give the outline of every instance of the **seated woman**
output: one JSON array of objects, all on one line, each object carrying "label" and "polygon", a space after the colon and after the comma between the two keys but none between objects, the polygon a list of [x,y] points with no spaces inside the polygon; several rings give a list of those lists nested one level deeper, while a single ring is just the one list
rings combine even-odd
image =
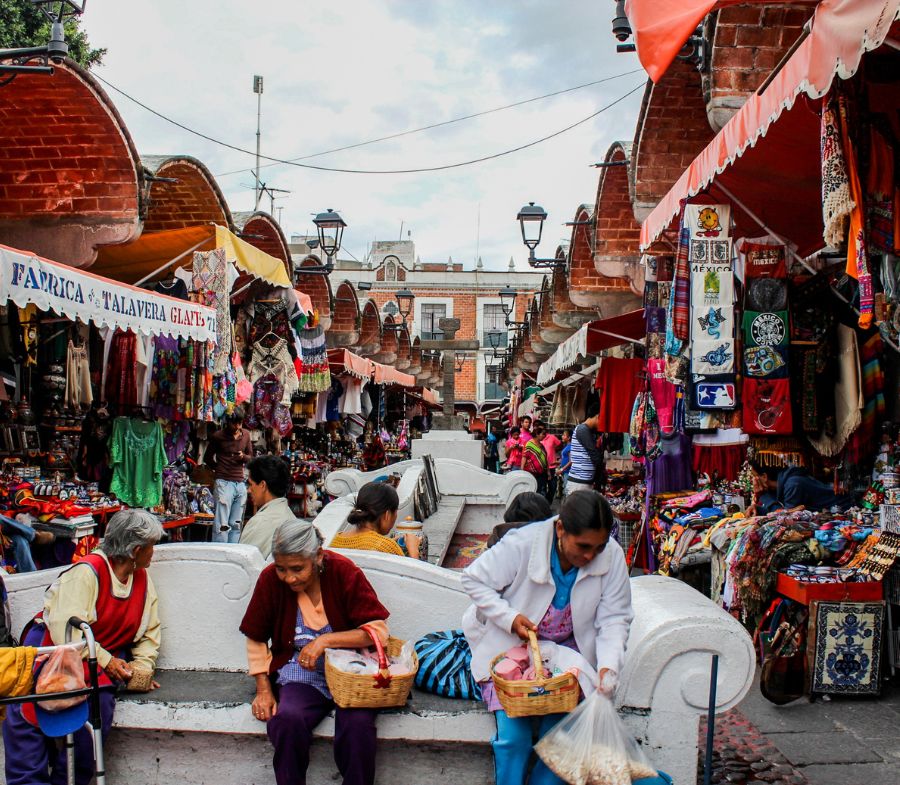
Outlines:
[{"label": "seated woman", "polygon": [[420,538],[415,533],[404,534],[405,549],[396,541],[387,536],[393,528],[397,519],[399,504],[399,497],[396,490],[388,483],[372,482],[366,484],[358,491],[354,508],[347,517],[347,521],[352,527],[349,531],[340,532],[333,537],[329,547],[343,549],[372,550],[402,556],[419,557]]},{"label": "seated woman", "polygon": [[287,519],[294,517],[286,497],[291,479],[289,466],[282,458],[272,455],[265,455],[254,458],[248,465],[248,492],[256,512],[246,523],[241,531],[239,543],[257,546],[265,560],[270,556],[272,538],[276,529]]},{"label": "seated woman", "polygon": [[[64,644],[68,619],[74,616],[90,623],[98,646],[98,662],[102,668],[100,704],[103,734],[107,734],[112,724],[115,705],[115,686],[128,683],[135,673],[152,674],[155,668],[160,642],[157,592],[147,571],[156,545],[164,533],[157,517],[145,510],[131,509],[112,515],[100,548],[61,574],[47,590],[42,611],[23,637],[23,645],[35,646]],[[32,707],[9,706],[3,729],[6,781],[11,785],[31,785],[65,781],[66,763],[64,750],[59,750],[34,724]],[[75,733],[75,780],[78,785],[87,785],[94,776],[94,756],[92,735],[84,728]],[[72,640],[80,639],[81,633],[73,630]],[[150,690],[159,685],[151,681]]]},{"label": "seated woman", "polygon": [[247,637],[249,671],[256,681],[256,696],[252,705],[253,716],[267,724],[267,734],[274,747],[274,770],[277,785],[305,785],[313,730],[323,718],[335,709],[334,756],[345,785],[370,785],[374,782],[376,745],[375,709],[336,709],[324,676],[324,652],[326,648],[360,649],[372,644],[370,636],[361,626],[370,627],[385,644],[389,636],[385,621],[389,615],[361,570],[345,557],[322,549],[322,536],[312,524],[295,518],[280,525],[272,540],[273,563],[261,572],[239,630]]},{"label": "seated woman", "polygon": [[504,514],[504,523],[495,525],[487,544],[488,548],[492,547],[504,537],[509,531],[523,527],[535,522],[545,521],[553,516],[551,506],[544,495],[534,492],[522,492],[511,500]]},{"label": "seated woman", "polygon": [[[610,537],[613,515],[608,502],[597,492],[588,490],[567,496],[561,507],[559,517],[514,530],[474,561],[462,574],[462,584],[473,603],[463,616],[463,629],[472,651],[471,671],[480,684],[487,708],[495,713],[497,732],[493,740],[497,785],[557,785],[563,782],[540,760],[527,776],[533,742],[531,717],[509,718],[503,710],[490,677],[490,663],[495,656],[528,639],[529,630],[539,637],[576,650],[597,670],[598,689],[610,695],[623,665],[625,646],[633,617],[628,571],[621,547]],[[563,716],[558,714],[539,717],[539,737],[547,733]]]}]

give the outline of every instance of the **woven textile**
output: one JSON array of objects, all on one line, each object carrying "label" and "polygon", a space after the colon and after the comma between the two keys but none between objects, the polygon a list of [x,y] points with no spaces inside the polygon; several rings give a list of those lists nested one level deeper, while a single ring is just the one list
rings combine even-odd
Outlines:
[{"label": "woven textile", "polygon": [[839,247],[844,240],[846,220],[854,206],[851,198],[848,176],[842,148],[836,100],[834,95],[823,105],[821,121],[821,154],[823,222],[824,226],[823,239],[830,246]]},{"label": "woven textile", "polygon": [[690,230],[683,224],[679,236],[679,242],[675,265],[674,280],[672,331],[675,338],[681,341],[687,340],[689,332],[688,328],[689,320],[690,294]]},{"label": "woven textile", "polygon": [[819,601],[811,604],[808,652],[809,656],[810,692],[849,695],[865,695],[878,694],[880,689],[882,637],[884,623],[885,607],[883,602],[862,603]]},{"label": "woven textile", "polygon": [[232,340],[227,263],[224,249],[217,249],[207,252],[193,252],[193,288],[195,292],[202,294],[201,302],[215,309],[217,314],[216,335],[217,340],[212,357],[212,371],[216,376],[225,373],[232,349]]}]

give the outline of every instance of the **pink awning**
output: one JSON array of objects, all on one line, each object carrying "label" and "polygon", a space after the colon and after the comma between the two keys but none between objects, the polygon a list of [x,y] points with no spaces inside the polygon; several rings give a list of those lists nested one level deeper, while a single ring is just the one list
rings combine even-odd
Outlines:
[{"label": "pink awning", "polygon": [[328,359],[331,373],[335,375],[350,375],[362,380],[367,380],[371,378],[373,371],[371,361],[343,348],[328,349]]},{"label": "pink awning", "polygon": [[409,387],[413,387],[417,384],[414,376],[400,372],[394,367],[381,364],[376,362],[372,362],[374,369],[374,380],[376,384],[395,385]]},{"label": "pink awning", "polygon": [[[639,60],[654,83],[660,80],[672,62],[707,14],[716,9],[732,5],[776,4],[784,6],[784,0],[626,0],[626,13],[631,26]],[[805,0],[794,0],[801,3]]]},{"label": "pink awning", "polygon": [[[729,199],[728,193],[739,195],[771,228],[797,243],[800,253],[810,253],[822,247],[819,117],[817,109],[803,100],[794,105],[801,94],[817,100],[829,91],[835,75],[845,79],[855,74],[863,54],[880,46],[891,31],[891,27],[900,14],[900,0],[822,0],[811,21],[811,32],[760,96],[754,93],[694,161],[646,219],[641,230],[641,249],[645,249],[662,235],[679,211],[680,201],[707,190],[712,199]],[[741,210],[735,212],[740,225]]]}]

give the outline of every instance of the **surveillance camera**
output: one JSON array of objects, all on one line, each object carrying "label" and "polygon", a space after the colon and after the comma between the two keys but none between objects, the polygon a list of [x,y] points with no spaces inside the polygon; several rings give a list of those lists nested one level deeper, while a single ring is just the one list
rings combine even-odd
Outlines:
[{"label": "surveillance camera", "polygon": [[625,42],[632,34],[631,26],[625,11],[625,5],[624,0],[618,0],[616,7],[616,15],[612,23],[612,33],[619,42]]}]

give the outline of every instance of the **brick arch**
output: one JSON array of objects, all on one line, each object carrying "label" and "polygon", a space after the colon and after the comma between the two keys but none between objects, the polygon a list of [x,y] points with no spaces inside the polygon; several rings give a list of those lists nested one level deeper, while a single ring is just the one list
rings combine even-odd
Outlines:
[{"label": "brick arch", "polygon": [[360,336],[357,345],[358,352],[364,356],[370,356],[376,354],[380,351],[382,327],[380,314],[378,306],[373,300],[368,299],[363,309],[361,320]]},{"label": "brick arch", "polygon": [[398,357],[398,337],[393,316],[387,315],[384,319],[382,324],[380,342],[380,349],[378,353],[371,358],[377,362],[389,365],[394,365]]},{"label": "brick arch", "polygon": [[300,264],[297,269],[296,283],[297,288],[309,296],[312,302],[313,308],[318,311],[320,324],[326,331],[330,328],[332,321],[332,312],[331,308],[332,294],[329,277],[320,273],[303,273],[303,268],[321,266],[321,262],[315,256],[307,256]]},{"label": "brick arch", "polygon": [[[558,268],[554,268],[551,276],[544,276],[541,287],[541,309],[540,332],[542,340],[553,343],[560,343],[573,333],[573,329],[558,325],[555,319],[556,300],[554,288],[556,274]],[[565,283],[562,289],[565,290]]]},{"label": "brick arch", "polygon": [[[553,271],[551,280],[550,291],[552,306],[552,323],[569,335],[585,323],[595,318],[595,311],[575,305],[570,298],[570,289],[568,272],[567,268],[558,266]],[[566,259],[566,249],[560,248],[557,254],[557,258]]]},{"label": "brick arch", "polygon": [[648,82],[641,108],[635,134],[629,175],[634,215],[638,222],[642,222],[695,158],[714,136],[707,117],[700,75],[693,64],[675,59],[658,83]]},{"label": "brick arch", "polygon": [[[209,169],[198,158],[182,155],[143,155],[141,162],[150,177],[148,207],[144,225],[144,232],[160,231],[184,228],[201,224],[214,223],[235,230],[235,224],[223,194]],[[171,179],[177,181],[153,180],[152,177]]]},{"label": "brick arch", "polygon": [[55,65],[53,75],[20,74],[0,91],[0,241],[80,268],[93,264],[98,246],[130,242],[140,234],[145,202],[145,176],[133,141],[121,116],[98,82],[86,71],[70,60]]},{"label": "brick arch", "polygon": [[283,262],[289,277],[293,278],[292,260],[287,241],[282,229],[278,223],[272,215],[264,211],[248,212],[233,213],[232,217],[236,234],[249,244]]},{"label": "brick arch", "polygon": [[614,142],[606,153],[605,163],[610,164],[601,170],[594,212],[595,219],[593,253],[594,266],[602,277],[614,280],[621,286],[628,285],[636,291],[643,291],[643,278],[639,251],[640,225],[635,218],[631,199],[629,171],[631,163],[631,143]]},{"label": "brick arch", "polygon": [[410,347],[410,364],[406,371],[409,373],[417,376],[422,370],[422,357],[421,340],[419,336],[416,336],[412,341]]},{"label": "brick arch", "polygon": [[358,298],[353,284],[345,280],[337,288],[334,299],[334,309],[331,325],[325,337],[329,348],[352,347],[356,345],[360,337],[361,316]]},{"label": "brick arch", "polygon": [[531,300],[526,317],[528,324],[526,335],[526,358],[541,362],[552,354],[557,344],[545,342],[542,338],[540,331],[541,313],[536,296]]},{"label": "brick arch", "polygon": [[707,94],[707,112],[710,125],[716,131],[720,130],[773,70],[791,46],[800,36],[804,25],[814,13],[815,4],[808,4],[804,7],[776,5],[732,6],[722,8],[710,18],[710,36],[712,40],[709,71],[705,79]]},{"label": "brick arch", "polygon": [[397,331],[398,348],[397,357],[395,364],[396,370],[407,371],[411,364],[411,345],[408,327],[405,326]]}]

